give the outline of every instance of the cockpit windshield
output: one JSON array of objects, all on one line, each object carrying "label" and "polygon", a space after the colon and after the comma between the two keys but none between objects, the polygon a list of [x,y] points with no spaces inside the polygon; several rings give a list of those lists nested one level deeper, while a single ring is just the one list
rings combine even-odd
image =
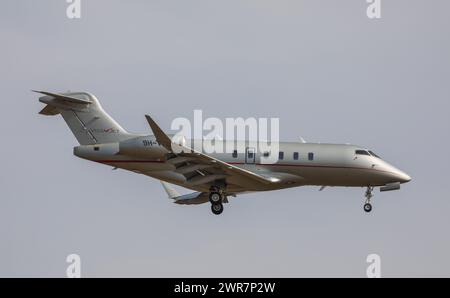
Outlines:
[{"label": "cockpit windshield", "polygon": [[368,150],[364,150],[360,149],[359,150],[355,150],[355,154],[358,155],[374,156],[374,157],[382,159],[379,156],[372,151]]},{"label": "cockpit windshield", "polygon": [[373,156],[381,159],[381,157],[380,157],[372,151],[369,150],[369,153]]},{"label": "cockpit windshield", "polygon": [[355,153],[357,155],[365,155],[370,156],[369,152],[365,150],[356,150]]}]

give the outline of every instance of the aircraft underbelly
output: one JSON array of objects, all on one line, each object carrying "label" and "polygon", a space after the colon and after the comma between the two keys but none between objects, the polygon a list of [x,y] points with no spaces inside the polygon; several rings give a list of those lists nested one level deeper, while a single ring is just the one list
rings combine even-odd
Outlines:
[{"label": "aircraft underbelly", "polygon": [[[333,166],[288,167],[271,167],[271,171],[274,173],[285,173],[300,177],[303,179],[300,183],[292,183],[292,186],[308,185],[343,186],[369,186],[367,185],[376,186],[383,185],[386,183],[384,174],[369,168],[357,168]],[[289,182],[288,180],[283,182]]]},{"label": "aircraft underbelly", "polygon": [[[382,175],[377,175],[376,171],[369,169],[364,169],[334,166],[301,166],[295,167],[289,166],[267,165],[251,165],[245,164],[240,167],[266,177],[277,178],[279,182],[266,185],[256,185],[250,181],[246,181],[242,179],[236,179],[231,176],[226,178],[230,191],[238,193],[245,190],[258,191],[272,190],[295,187],[306,185],[347,186],[364,186],[371,185],[376,186],[386,184]],[[135,160],[118,156],[114,156],[116,160],[108,160],[104,163],[116,167],[142,174],[198,191],[207,191],[209,187],[208,184],[200,185],[190,185],[189,181],[182,175],[175,172],[175,167],[171,164],[163,161]]]}]

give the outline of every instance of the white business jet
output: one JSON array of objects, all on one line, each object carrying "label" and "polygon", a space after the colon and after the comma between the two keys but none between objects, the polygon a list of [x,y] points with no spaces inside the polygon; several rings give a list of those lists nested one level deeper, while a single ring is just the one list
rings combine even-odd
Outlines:
[{"label": "white business jet", "polygon": [[[364,209],[367,213],[372,210],[371,200],[374,188],[379,186],[381,191],[399,190],[401,184],[412,180],[409,175],[386,162],[372,151],[360,146],[345,144],[321,144],[297,142],[280,142],[275,163],[263,163],[263,158],[274,152],[259,152],[256,143],[247,141],[229,141],[244,148],[243,153],[237,150],[227,153],[206,154],[201,150],[194,150],[196,140],[187,140],[175,144],[173,140],[162,130],[150,116],[145,116],[154,135],[140,135],[128,133],[103,110],[98,100],[94,95],[84,92],[54,93],[42,91],[34,91],[45,95],[38,100],[46,105],[39,113],[45,115],[61,114],[81,146],[74,147],[74,154],[81,158],[146,175],[160,180],[169,197],[176,203],[190,205],[210,202],[212,213],[217,214],[223,213],[223,204],[229,202],[229,198],[247,192],[267,191],[293,187],[311,185],[320,186],[320,191],[327,186],[366,187]],[[180,195],[171,184],[180,186],[196,191],[185,195]]]}]

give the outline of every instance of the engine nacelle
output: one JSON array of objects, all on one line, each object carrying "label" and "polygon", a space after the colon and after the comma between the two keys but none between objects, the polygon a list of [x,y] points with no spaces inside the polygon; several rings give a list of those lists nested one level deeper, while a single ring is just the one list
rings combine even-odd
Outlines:
[{"label": "engine nacelle", "polygon": [[159,145],[154,136],[143,136],[123,141],[119,143],[119,153],[124,155],[142,158],[155,159],[163,159],[168,152],[165,148]]},{"label": "engine nacelle", "polygon": [[119,143],[108,143],[106,144],[81,145],[74,147],[74,155],[75,155],[81,158],[92,160],[97,160],[108,159],[112,156],[116,155],[119,151]]}]

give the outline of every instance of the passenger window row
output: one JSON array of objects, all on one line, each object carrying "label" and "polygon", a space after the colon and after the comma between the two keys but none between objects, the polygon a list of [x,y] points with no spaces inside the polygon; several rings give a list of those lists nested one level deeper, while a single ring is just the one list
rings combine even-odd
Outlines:
[{"label": "passenger window row", "polygon": [[[293,152],[293,159],[295,160],[299,160],[300,158],[300,156],[298,152]],[[313,152],[309,152],[308,155],[308,160],[310,161],[314,160],[314,154]],[[283,151],[279,151],[279,155],[278,159],[280,160],[284,160],[284,153]],[[232,154],[233,159],[234,158],[237,158],[238,156],[237,150],[234,150]],[[253,158],[253,152],[248,152],[248,156],[249,158]],[[263,155],[264,157],[268,157],[269,156],[269,152],[264,152]]]},{"label": "passenger window row", "polygon": [[[300,158],[300,156],[298,152],[293,152],[293,160],[299,160]],[[308,160],[310,161],[314,160],[314,154],[313,152],[309,152],[308,155]],[[284,152],[280,151],[279,154],[279,160],[283,160],[284,158]]]}]

